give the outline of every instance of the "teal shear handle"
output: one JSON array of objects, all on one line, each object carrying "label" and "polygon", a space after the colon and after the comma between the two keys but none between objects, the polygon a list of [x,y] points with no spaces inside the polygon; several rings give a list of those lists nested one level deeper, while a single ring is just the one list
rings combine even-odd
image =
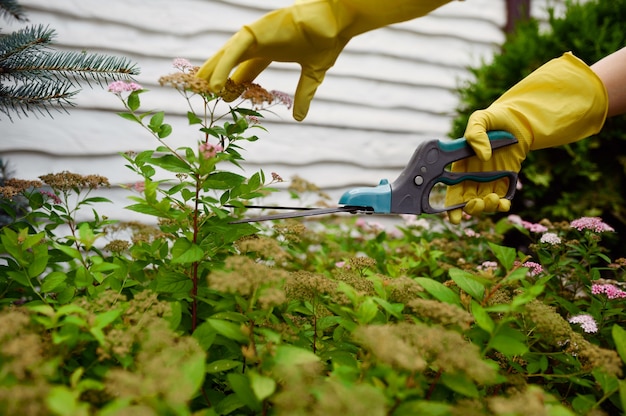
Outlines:
[{"label": "teal shear handle", "polygon": [[[390,212],[395,213],[436,213],[464,207],[465,203],[441,208],[432,207],[429,200],[431,191],[436,184],[441,183],[449,186],[458,184],[465,181],[473,181],[485,183],[507,178],[509,183],[507,193],[503,197],[511,200],[514,196],[517,180],[517,173],[509,171],[473,172],[452,172],[446,169],[451,163],[474,156],[475,152],[463,137],[462,139],[444,141],[440,140],[428,141],[418,147],[404,170],[396,180],[391,185],[391,201]],[[503,147],[512,145],[517,143],[517,139],[509,133],[504,131],[492,131],[488,134],[493,151]]]},{"label": "teal shear handle", "polygon": [[[390,184],[386,179],[382,179],[377,187],[362,187],[352,189],[343,194],[339,201],[340,205],[361,209],[366,208],[374,213],[385,214],[409,214],[436,213],[464,207],[465,203],[445,207],[441,209],[432,207],[430,203],[430,195],[433,187],[439,183],[447,185],[455,185],[465,181],[489,182],[505,178],[509,179],[508,191],[504,197],[510,200],[514,196],[518,173],[507,171],[475,172],[452,172],[446,169],[448,165],[456,161],[475,156],[475,152],[464,138],[455,140],[431,140],[421,143],[415,151],[409,162],[396,180]],[[492,131],[488,134],[493,151],[517,143],[517,139],[512,135],[504,131]]]}]

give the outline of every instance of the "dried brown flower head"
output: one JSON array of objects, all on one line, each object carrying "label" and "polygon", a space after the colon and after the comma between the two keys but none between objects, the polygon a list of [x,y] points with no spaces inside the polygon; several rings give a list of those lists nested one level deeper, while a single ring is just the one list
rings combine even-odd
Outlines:
[{"label": "dried brown flower head", "polygon": [[4,186],[0,186],[0,197],[5,198],[10,200],[23,192],[28,190],[32,188],[40,188],[42,185],[41,181],[25,180],[13,178],[9,178],[4,181]]},{"label": "dried brown flower head", "polygon": [[66,171],[52,174],[43,175],[39,177],[42,181],[56,191],[63,192],[80,189],[96,189],[104,186],[109,187],[110,185],[109,180],[105,177],[98,175],[82,175]]}]

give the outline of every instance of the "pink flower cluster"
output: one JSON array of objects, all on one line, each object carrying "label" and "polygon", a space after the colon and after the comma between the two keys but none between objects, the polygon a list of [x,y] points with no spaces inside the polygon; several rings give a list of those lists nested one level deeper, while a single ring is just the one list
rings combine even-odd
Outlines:
[{"label": "pink flower cluster", "polygon": [[617,299],[626,298],[626,292],[611,284],[593,284],[591,289],[591,293],[595,295],[600,294],[605,294],[608,299]]},{"label": "pink flower cluster", "polygon": [[373,221],[369,221],[361,217],[355,221],[355,226],[360,229],[367,232],[373,232],[377,234],[385,231],[385,226],[380,223]]},{"label": "pink flower cluster", "polygon": [[218,144],[205,143],[201,143],[199,147],[199,151],[203,156],[206,159],[208,159],[216,156],[217,153],[222,151],[224,150],[222,146]]},{"label": "pink flower cluster", "polygon": [[519,225],[532,232],[539,233],[543,233],[549,230],[548,228],[540,224],[536,223],[532,223],[528,221],[522,219],[517,215],[511,215],[507,218],[513,223]]},{"label": "pink flower cluster", "polygon": [[193,66],[187,59],[183,58],[175,58],[173,61],[173,67],[181,71],[182,72],[186,72],[194,67]]},{"label": "pink flower cluster", "polygon": [[287,107],[287,109],[291,109],[291,108],[293,104],[293,98],[288,94],[284,92],[276,90],[271,90],[270,93],[278,102]]},{"label": "pink flower cluster", "polygon": [[517,262],[516,260],[515,265],[520,265],[524,267],[529,269],[528,274],[528,276],[533,277],[543,272],[543,267],[538,263],[530,261],[527,261],[522,264],[518,261]]},{"label": "pink flower cluster", "polygon": [[596,333],[598,330],[597,324],[592,316],[588,314],[580,314],[569,318],[568,322],[580,325],[584,332],[589,333]]},{"label": "pink flower cluster", "polygon": [[142,89],[142,86],[134,82],[130,82],[120,80],[110,83],[108,87],[108,91],[116,94],[120,94],[124,92],[130,92],[140,90]]},{"label": "pink flower cluster", "polygon": [[572,221],[570,224],[571,227],[577,229],[578,231],[582,231],[587,229],[597,233],[606,232],[611,232],[615,231],[612,227],[603,222],[601,218],[597,217],[582,217]]},{"label": "pink flower cluster", "polygon": [[50,199],[56,204],[61,204],[62,202],[62,200],[54,193],[49,191],[41,190],[40,189],[39,193],[45,196],[49,199]]}]

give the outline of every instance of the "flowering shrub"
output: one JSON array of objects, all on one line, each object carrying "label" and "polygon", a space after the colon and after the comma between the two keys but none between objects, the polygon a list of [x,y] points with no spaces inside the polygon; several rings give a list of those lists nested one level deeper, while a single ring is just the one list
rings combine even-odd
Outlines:
[{"label": "flowering shrub", "polygon": [[[141,95],[147,92],[136,84],[112,84],[108,90],[119,97],[125,109],[119,116],[136,123],[156,139],[157,149],[122,155],[139,180],[129,187],[131,210],[157,218],[157,226],[118,223],[98,215],[96,204],[107,201],[91,192],[109,184],[107,178],[63,173],[42,176],[40,181],[8,180],[0,190],[7,206],[16,195],[28,199],[30,210],[0,231],[0,414],[30,414],[315,415],[319,414],[374,415],[537,415],[618,414],[626,407],[623,365],[626,355],[626,332],[622,326],[626,259],[609,259],[602,240],[615,232],[599,218],[581,218],[568,223],[532,223],[515,216],[498,220],[468,218],[458,227],[438,215],[404,216],[397,226],[384,226],[366,217],[330,217],[255,225],[230,223],[244,213],[246,201],[266,194],[281,175],[273,173],[267,182],[262,171],[246,177],[233,172],[242,160],[241,145],[256,139],[250,129],[261,128],[262,112],[273,104],[289,104],[288,96],[253,85],[230,85],[219,95],[213,94],[186,60],[175,60],[176,73],[161,78],[161,83],[178,89],[190,110],[187,117],[199,138],[197,146],[176,148],[164,112],[141,112]],[[295,177],[289,191],[305,199],[307,192],[324,197],[317,187]],[[503,237],[514,229],[527,240],[521,247],[508,247]],[[80,219],[84,208],[91,208],[92,218]],[[241,99],[225,108],[224,97]]]}]

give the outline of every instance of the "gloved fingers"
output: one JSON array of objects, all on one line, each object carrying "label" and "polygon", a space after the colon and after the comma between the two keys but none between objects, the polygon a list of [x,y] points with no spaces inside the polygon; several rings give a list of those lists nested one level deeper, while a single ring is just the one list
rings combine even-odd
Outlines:
[{"label": "gloved fingers", "polygon": [[492,128],[489,115],[483,110],[473,112],[468,121],[464,135],[465,138],[475,152],[479,159],[484,162],[490,160],[492,153],[491,145],[487,133]]},{"label": "gloved fingers", "polygon": [[254,81],[258,75],[268,67],[272,61],[268,59],[260,58],[254,58],[241,63],[236,69],[234,73],[231,75],[231,79],[238,84]]},{"label": "gloved fingers", "polygon": [[246,60],[246,55],[254,43],[254,36],[245,28],[238,32],[212,57],[207,60],[200,68],[196,75],[207,80],[211,91],[218,92],[222,91],[231,72],[237,65]]},{"label": "gloved fingers", "polygon": [[482,214],[485,208],[485,201],[481,198],[471,198],[467,203],[463,209],[466,213],[473,216]]},{"label": "gloved fingers", "polygon": [[448,211],[448,218],[451,223],[456,225],[460,224],[463,214],[463,210],[460,208]]},{"label": "gloved fingers", "polygon": [[293,115],[294,119],[301,122],[309,112],[310,104],[319,86],[323,81],[328,68],[321,69],[308,66],[307,67],[303,66],[300,78],[296,90],[294,98]]}]

